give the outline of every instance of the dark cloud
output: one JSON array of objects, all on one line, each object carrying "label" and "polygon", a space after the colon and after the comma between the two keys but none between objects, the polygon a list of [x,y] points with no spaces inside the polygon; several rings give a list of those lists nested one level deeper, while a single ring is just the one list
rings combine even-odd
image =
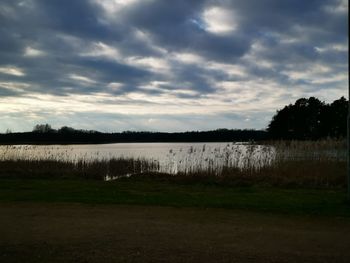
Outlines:
[{"label": "dark cloud", "polygon": [[20,95],[20,92],[14,91],[6,88],[2,88],[0,85],[0,96],[4,97],[15,96]]},{"label": "dark cloud", "polygon": [[112,62],[100,60],[82,59],[78,63],[82,66],[91,69],[99,69],[103,74],[105,81],[110,82],[125,82],[129,81],[132,82],[147,77],[150,73],[145,69],[141,69],[131,66],[123,64],[116,62]]},{"label": "dark cloud", "polygon": [[[347,2],[342,0],[257,0],[184,0],[172,1],[154,0],[134,1],[128,5],[112,6],[113,1],[97,0],[2,0],[0,8],[0,83],[11,83],[5,87],[0,86],[0,99],[43,94],[58,96],[108,94],[123,105],[127,104],[127,94],[136,92],[139,96],[154,97],[154,102],[135,98],[129,101],[130,105],[149,107],[152,103],[158,106],[157,96],[192,103],[199,103],[203,98],[215,100],[210,105],[227,105],[221,111],[227,111],[231,109],[228,103],[241,92],[242,96],[250,96],[246,91],[248,86],[257,97],[255,103],[262,103],[271,89],[265,85],[278,86],[279,97],[272,101],[271,108],[284,104],[293,88],[297,94],[322,92],[330,86],[336,89],[347,84],[348,58],[348,11]],[[225,15],[218,13],[211,17],[214,29],[207,22],[205,14],[214,7],[224,12],[230,20],[225,22]],[[229,30],[219,31],[223,25],[229,26]],[[222,89],[231,83],[233,88]],[[245,120],[243,112],[238,120]],[[181,54],[189,57],[181,59]],[[239,69],[229,69],[230,65]],[[14,86],[21,82],[23,86]]]},{"label": "dark cloud", "polygon": [[122,37],[120,28],[110,27],[105,26],[100,18],[102,14],[100,9],[90,1],[82,0],[52,0],[48,1],[44,0],[37,0],[37,5],[51,29],[71,34],[75,36],[84,38],[104,40],[113,38],[114,39],[121,39]]},{"label": "dark cloud", "polygon": [[241,56],[249,50],[250,42],[248,38],[241,34],[222,36],[214,35],[205,31],[199,24],[201,23],[199,17],[206,7],[207,1],[184,1],[186,0],[175,1],[170,4],[165,1],[157,0],[159,1],[146,1],[132,9],[127,14],[126,20],[151,34],[154,39],[161,45],[172,51],[185,51],[198,53],[210,59],[219,60],[232,60]]}]

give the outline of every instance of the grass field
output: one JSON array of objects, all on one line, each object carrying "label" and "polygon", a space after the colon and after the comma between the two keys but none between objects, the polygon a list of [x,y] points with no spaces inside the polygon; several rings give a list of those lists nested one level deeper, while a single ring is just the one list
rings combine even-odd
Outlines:
[{"label": "grass field", "polygon": [[198,182],[171,180],[164,178],[135,177],[137,178],[125,178],[108,182],[92,180],[28,179],[0,179],[0,202],[62,202],[94,204],[122,204],[183,207],[217,208],[240,209],[259,212],[267,212],[287,214],[300,214],[350,217],[350,206],[345,202],[346,194],[344,189],[310,189],[266,187],[262,185],[240,186],[233,186],[208,182]]}]

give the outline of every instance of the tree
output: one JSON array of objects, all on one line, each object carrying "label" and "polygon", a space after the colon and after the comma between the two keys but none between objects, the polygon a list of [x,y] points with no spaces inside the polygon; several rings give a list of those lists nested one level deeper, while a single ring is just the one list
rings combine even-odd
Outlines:
[{"label": "tree", "polygon": [[270,135],[274,138],[276,138],[281,139],[279,138],[289,139],[291,138],[294,131],[294,130],[291,124],[292,123],[294,118],[292,115],[292,106],[291,104],[287,106],[286,106],[282,109],[277,111],[276,115],[274,115],[268,127],[268,131]]},{"label": "tree", "polygon": [[286,106],[282,109],[277,111],[276,115],[274,115],[268,127],[269,136],[275,139],[318,139],[328,137],[335,137],[337,138],[346,136],[346,119],[348,108],[348,103],[344,96],[330,104],[327,104],[314,97],[310,97],[309,99],[303,98],[299,99],[293,104]]},{"label": "tree", "polygon": [[58,133],[66,134],[70,134],[76,132],[76,130],[74,128],[66,126],[61,127],[59,130],[58,128]]},{"label": "tree", "polygon": [[40,133],[47,133],[55,131],[56,130],[52,129],[51,125],[47,124],[38,124],[34,126],[33,131],[33,132]]},{"label": "tree", "polygon": [[330,112],[329,116],[330,118],[328,121],[331,127],[330,134],[331,137],[345,137],[347,133],[347,121],[348,105],[348,101],[344,98],[346,97],[341,97],[340,99],[336,100],[331,104],[329,108]]}]

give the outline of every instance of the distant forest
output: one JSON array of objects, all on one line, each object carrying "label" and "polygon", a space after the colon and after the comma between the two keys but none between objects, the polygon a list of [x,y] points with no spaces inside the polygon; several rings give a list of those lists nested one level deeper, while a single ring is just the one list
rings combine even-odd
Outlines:
[{"label": "distant forest", "polygon": [[196,131],[177,133],[155,132],[139,132],[127,131],[119,133],[103,133],[95,131],[78,130],[68,127],[63,127],[58,130],[51,130],[49,125],[43,125],[50,129],[42,130],[35,129],[31,132],[15,133],[0,134],[0,144],[55,144],[55,143],[59,144],[106,143],[131,142],[219,142],[238,141],[263,140],[267,138],[267,132],[260,130],[236,130],[220,129],[212,131]]},{"label": "distant forest", "polygon": [[94,143],[142,142],[217,142],[240,141],[256,141],[282,139],[289,140],[315,140],[325,138],[341,138],[346,137],[347,121],[347,116],[349,109],[349,102],[343,97],[329,104],[327,104],[314,97],[308,99],[302,98],[278,111],[273,117],[266,130],[259,130],[237,129],[233,130],[225,129],[219,129],[211,131],[196,131],[171,133],[161,132],[141,132],[127,131],[119,133],[104,133],[92,130],[80,130],[65,126],[59,129],[54,129],[48,124],[40,124],[36,125],[31,132],[14,132],[8,131],[4,134],[0,134],[0,144],[71,144]]}]

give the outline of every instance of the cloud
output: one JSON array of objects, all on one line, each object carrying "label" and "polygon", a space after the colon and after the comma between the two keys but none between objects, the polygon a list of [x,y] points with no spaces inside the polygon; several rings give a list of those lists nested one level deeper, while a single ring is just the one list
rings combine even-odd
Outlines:
[{"label": "cloud", "polygon": [[0,111],[0,131],[7,128],[28,130],[38,121],[81,127],[80,117],[93,120],[86,123],[89,129],[103,127],[108,130],[136,129],[181,130],[226,128],[265,128],[274,111],[302,96],[316,96],[323,100],[330,101],[346,95],[348,86],[348,2],[343,0],[260,0],[192,0],[165,1],[161,0],[3,0],[0,6]]},{"label": "cloud", "polygon": [[204,29],[212,33],[217,34],[226,34],[230,33],[236,29],[238,25],[235,23],[234,18],[235,15],[231,12],[226,9],[219,7],[214,6],[206,9],[204,11],[202,15],[202,19],[204,23]]},{"label": "cloud", "polygon": [[17,67],[11,66],[8,66],[4,67],[0,67],[0,73],[5,74],[16,76],[20,76],[18,77],[24,76],[26,75],[23,70]]},{"label": "cloud", "polygon": [[42,51],[31,47],[26,47],[24,54],[24,56],[33,57],[44,56],[45,54],[46,53]]},{"label": "cloud", "polygon": [[69,77],[70,79],[78,81],[80,83],[82,83],[82,85],[87,84],[94,84],[97,82],[87,77],[75,74],[70,74]]}]

